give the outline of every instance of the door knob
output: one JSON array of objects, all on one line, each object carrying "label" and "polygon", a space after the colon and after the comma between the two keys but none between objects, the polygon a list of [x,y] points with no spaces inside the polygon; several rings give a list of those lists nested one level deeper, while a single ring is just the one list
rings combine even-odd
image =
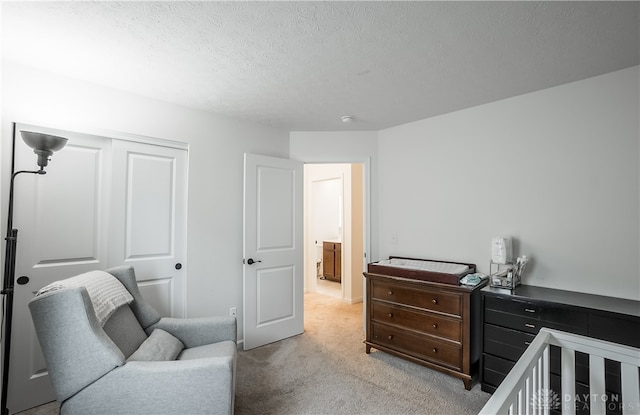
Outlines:
[{"label": "door knob", "polygon": [[247,264],[251,265],[258,262],[261,262],[261,260],[254,260],[251,258],[250,258],[247,260]]},{"label": "door knob", "polygon": [[26,276],[21,276],[17,279],[17,283],[20,285],[24,285],[26,284],[31,280]]}]

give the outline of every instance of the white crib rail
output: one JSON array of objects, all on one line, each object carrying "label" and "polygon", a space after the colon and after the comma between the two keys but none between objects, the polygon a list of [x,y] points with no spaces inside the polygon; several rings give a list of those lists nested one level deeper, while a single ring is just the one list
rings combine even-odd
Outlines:
[{"label": "white crib rail", "polygon": [[[622,401],[614,403],[621,406],[623,415],[640,413],[640,388],[638,367],[640,367],[640,349],[554,330],[543,328],[536,337],[480,412],[484,415],[506,414],[513,415],[524,415],[549,414],[550,409],[561,409],[563,415],[569,414],[574,415],[576,411],[575,376],[575,351],[589,354],[590,390],[589,397],[590,414],[605,414],[608,403],[605,393],[605,359],[621,362]],[[561,379],[562,397],[551,391],[549,384],[550,344],[561,347]]]}]

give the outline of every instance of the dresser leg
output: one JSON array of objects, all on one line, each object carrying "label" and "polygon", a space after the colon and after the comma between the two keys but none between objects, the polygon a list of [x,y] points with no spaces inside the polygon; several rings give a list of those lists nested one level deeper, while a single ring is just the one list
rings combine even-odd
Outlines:
[{"label": "dresser leg", "polygon": [[467,391],[471,390],[471,379],[463,379],[464,386]]},{"label": "dresser leg", "polygon": [[371,350],[371,346],[367,345],[366,344],[365,352],[366,350],[366,354],[370,354]]}]

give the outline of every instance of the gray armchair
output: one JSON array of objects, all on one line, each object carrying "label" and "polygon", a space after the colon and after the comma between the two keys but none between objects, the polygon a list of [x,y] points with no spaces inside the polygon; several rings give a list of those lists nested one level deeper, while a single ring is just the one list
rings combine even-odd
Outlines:
[{"label": "gray armchair", "polygon": [[28,304],[62,414],[232,414],[234,409],[235,373],[237,355],[236,342],[236,320],[232,317],[215,317],[186,319],[162,318],[141,296],[132,267],[120,267],[106,270],[121,282],[134,299],[127,304],[118,306],[104,323],[98,320],[89,291],[84,287],[60,288],[37,296]]}]

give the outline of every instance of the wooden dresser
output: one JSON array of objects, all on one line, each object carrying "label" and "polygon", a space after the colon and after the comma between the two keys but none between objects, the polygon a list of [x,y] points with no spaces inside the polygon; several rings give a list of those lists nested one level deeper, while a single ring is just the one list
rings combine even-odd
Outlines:
[{"label": "wooden dresser", "polygon": [[[546,327],[640,348],[640,302],[631,300],[539,287],[520,285],[512,292],[504,289],[487,287],[482,290],[483,316],[483,349],[481,361],[481,390],[493,393],[501,383],[542,327]],[[576,394],[580,397],[589,395],[589,363],[588,354],[576,353]],[[605,366],[606,391],[610,398],[620,392],[620,366],[608,361]],[[560,391],[560,350],[552,345],[551,352],[551,390]],[[578,413],[585,413],[586,405],[577,403]]]},{"label": "wooden dresser", "polygon": [[462,380],[466,389],[470,391],[472,378],[480,353],[480,289],[487,284],[485,280],[475,288],[365,272],[366,282],[366,354],[370,353],[372,347],[377,349],[452,375]]}]

